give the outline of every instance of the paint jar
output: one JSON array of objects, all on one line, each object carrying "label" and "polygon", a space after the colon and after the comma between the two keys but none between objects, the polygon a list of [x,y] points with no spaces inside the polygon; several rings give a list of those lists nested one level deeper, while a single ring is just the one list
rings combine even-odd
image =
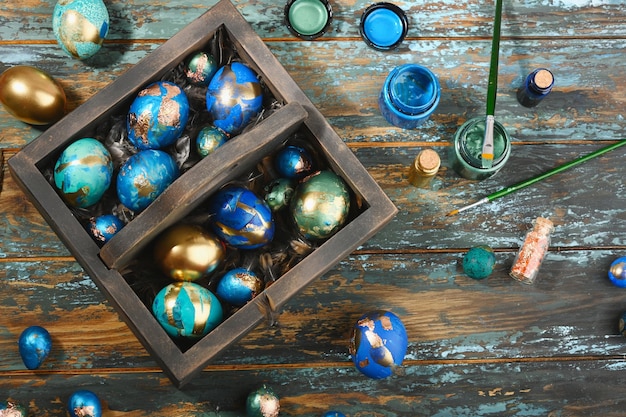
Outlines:
[{"label": "paint jar", "polygon": [[494,144],[493,151],[493,165],[489,168],[483,168],[482,159],[482,147],[485,134],[486,116],[469,119],[456,132],[454,138],[453,148],[450,154],[450,163],[453,169],[461,176],[467,179],[474,180],[482,180],[490,177],[497,173],[505,164],[510,156],[511,148],[510,138],[505,128],[496,120],[494,121],[493,140]]},{"label": "paint jar", "polygon": [[440,167],[440,158],[436,151],[429,149],[425,149],[420,152],[415,159],[409,170],[408,181],[414,186],[420,188],[427,188],[430,184],[431,180],[435,177]]},{"label": "paint jar", "polygon": [[382,114],[389,123],[405,129],[413,129],[425,122],[435,110],[440,100],[440,84],[434,73],[425,67],[415,64],[406,64],[395,68],[388,74],[378,100],[379,107]]},{"label": "paint jar", "polygon": [[554,76],[550,71],[544,68],[539,68],[530,73],[525,80],[523,85],[517,90],[517,96],[519,103],[526,107],[534,107],[550,93],[554,84]]},{"label": "paint jar", "polygon": [[548,218],[538,217],[534,222],[533,228],[528,232],[522,245],[515,258],[514,263],[510,272],[511,277],[525,284],[534,284],[540,267],[548,251],[550,243],[550,236],[554,228],[553,224]]},{"label": "paint jar", "polygon": [[327,31],[331,23],[333,14],[331,5],[328,0],[289,0],[284,9],[284,18],[285,24],[290,32],[297,37],[307,40],[312,40],[321,36]]},{"label": "paint jar", "polygon": [[371,47],[378,50],[385,51],[391,50],[396,48],[403,42],[408,30],[408,19],[404,11],[399,7],[391,3],[381,2],[369,6],[364,12],[361,17],[359,29],[363,40]]}]

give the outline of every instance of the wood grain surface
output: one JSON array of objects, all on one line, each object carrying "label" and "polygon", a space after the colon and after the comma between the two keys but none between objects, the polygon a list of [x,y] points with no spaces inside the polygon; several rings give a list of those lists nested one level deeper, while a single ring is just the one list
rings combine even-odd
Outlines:
[{"label": "wood grain surface", "polygon": [[[384,53],[368,48],[358,35],[360,13],[371,3],[361,0],[333,0],[333,29],[317,41],[305,42],[291,36],[282,23],[283,3],[264,0],[240,0],[233,3],[400,210],[389,225],[287,304],[274,325],[265,322],[220,357],[182,390],[176,390],[11,178],[5,161],[40,134],[41,129],[21,123],[0,107],[0,147],[2,167],[0,200],[0,401],[11,399],[28,407],[32,416],[65,416],[67,398],[77,389],[92,389],[104,401],[104,416],[244,416],[246,394],[266,382],[281,396],[281,415],[313,417],[335,409],[349,417],[376,416],[552,416],[624,416],[625,401],[626,339],[618,333],[618,318],[626,306],[626,293],[609,282],[606,273],[611,262],[626,252],[624,151],[620,149],[518,192],[455,217],[444,217],[447,212],[608,144],[626,137],[626,71],[626,7],[618,0],[511,1],[504,4],[496,118],[506,127],[513,140],[512,157],[500,174],[479,183],[462,179],[449,168],[450,139],[465,120],[485,113],[493,3],[480,1],[395,2],[409,14],[410,30],[399,50]],[[35,65],[57,78],[67,93],[71,110],[78,106],[214,4],[187,0],[105,2],[111,16],[111,32],[103,48],[93,59],[83,62],[67,58],[56,44],[50,25],[54,0],[24,0],[4,3],[0,12],[0,69],[19,64]],[[370,380],[354,369],[347,348],[352,323],[365,311],[386,308],[400,315],[409,333],[409,351],[399,372],[386,380]],[[440,79],[443,97],[428,123],[412,131],[388,125],[377,108],[377,97],[387,74],[397,65],[412,62],[429,67]],[[556,225],[550,249],[535,285],[522,285],[507,276],[514,257],[534,218],[548,216]],[[41,368],[32,372],[23,367],[16,342],[23,328],[36,324],[46,327],[53,336],[53,352]],[[518,105],[515,94],[526,74],[543,65],[556,75],[555,89],[539,106],[529,109]],[[423,148],[434,148],[442,157],[442,167],[429,189],[417,189],[407,183],[408,166]],[[498,256],[495,271],[487,280],[475,281],[464,275],[460,263],[466,250],[480,244],[490,245]]]}]

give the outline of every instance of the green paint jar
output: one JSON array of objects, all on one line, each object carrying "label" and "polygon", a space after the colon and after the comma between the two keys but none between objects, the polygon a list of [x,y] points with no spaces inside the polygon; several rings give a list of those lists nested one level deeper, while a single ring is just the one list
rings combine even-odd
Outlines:
[{"label": "green paint jar", "polygon": [[489,168],[482,168],[482,147],[485,131],[486,117],[477,117],[466,121],[455,133],[452,152],[450,152],[450,163],[453,169],[461,176],[467,179],[474,180],[482,180],[490,177],[497,173],[506,163],[510,155],[511,147],[510,138],[504,127],[496,120],[494,122],[494,130],[493,134],[494,146],[494,157],[492,166]]},{"label": "green paint jar", "polygon": [[312,40],[321,36],[327,31],[330,26],[333,16],[332,7],[328,0],[289,0],[286,5],[284,11],[284,20],[288,29],[293,35],[306,40]]}]

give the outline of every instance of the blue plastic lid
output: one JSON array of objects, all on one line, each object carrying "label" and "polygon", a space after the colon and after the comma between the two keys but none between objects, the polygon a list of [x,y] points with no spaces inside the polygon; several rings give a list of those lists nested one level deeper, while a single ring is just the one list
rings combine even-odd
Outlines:
[{"label": "blue plastic lid", "polygon": [[408,30],[408,20],[404,11],[394,4],[382,2],[374,4],[368,7],[362,15],[360,25],[360,33],[366,43],[374,49],[383,50],[388,50],[396,48],[404,39]]}]

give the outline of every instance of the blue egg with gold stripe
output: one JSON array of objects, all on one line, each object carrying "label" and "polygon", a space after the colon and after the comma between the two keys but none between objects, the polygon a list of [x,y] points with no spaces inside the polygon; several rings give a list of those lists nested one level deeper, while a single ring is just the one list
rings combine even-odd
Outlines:
[{"label": "blue egg with gold stripe", "polygon": [[157,321],[171,337],[197,339],[207,334],[221,323],[223,316],[223,310],[219,300],[210,290],[198,284],[190,282],[176,282],[166,286],[157,294],[153,302],[152,309]]},{"label": "blue egg with gold stripe", "polygon": [[230,246],[241,249],[255,249],[266,245],[271,242],[274,236],[275,226],[271,210],[268,204],[251,190],[236,186],[230,186],[219,191],[209,200],[208,209],[210,216],[210,226],[218,237]]}]

